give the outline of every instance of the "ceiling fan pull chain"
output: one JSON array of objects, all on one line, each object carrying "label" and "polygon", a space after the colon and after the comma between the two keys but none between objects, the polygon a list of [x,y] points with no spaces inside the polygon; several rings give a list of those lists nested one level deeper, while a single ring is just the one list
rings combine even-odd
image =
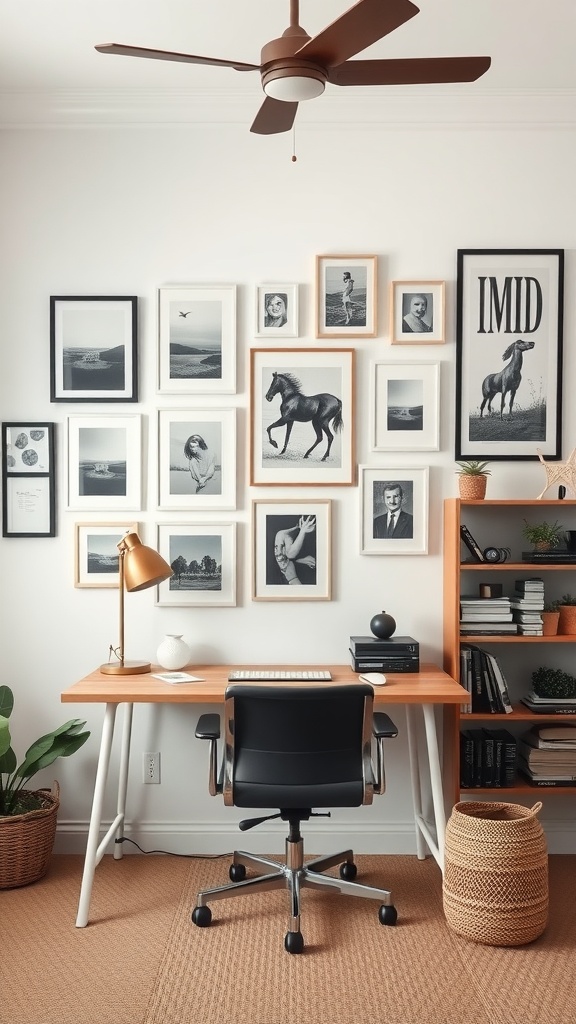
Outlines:
[{"label": "ceiling fan pull chain", "polygon": [[292,129],[293,141],[293,150],[291,160],[291,162],[297,162],[297,158],[295,150],[296,150],[296,129],[294,124]]}]

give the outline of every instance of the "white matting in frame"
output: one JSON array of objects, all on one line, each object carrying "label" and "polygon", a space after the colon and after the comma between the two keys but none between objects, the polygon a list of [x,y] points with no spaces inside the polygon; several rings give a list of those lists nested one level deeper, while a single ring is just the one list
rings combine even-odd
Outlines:
[{"label": "white matting in frame", "polygon": [[283,338],[298,338],[298,285],[285,284],[263,284],[258,286],[256,290],[256,337]]},{"label": "white matting in frame", "polygon": [[74,585],[78,588],[119,588],[119,556],[118,545],[127,532],[139,532],[138,523],[91,522],[93,523],[75,523],[75,576]]},{"label": "white matting in frame", "polygon": [[391,344],[413,345],[440,344],[445,343],[445,281],[392,281],[390,286]]},{"label": "white matting in frame", "polygon": [[331,600],[331,500],[290,499],[286,500],[254,500],[253,505],[253,600],[301,601],[306,600]]},{"label": "white matting in frame", "polygon": [[[360,466],[361,527],[360,550],[362,554],[426,554],[428,546],[428,467],[382,467]],[[396,520],[391,526],[388,521],[388,512],[396,512]]]},{"label": "white matting in frame", "polygon": [[67,507],[72,510],[87,511],[137,511],[141,509],[142,492],[141,415],[135,414],[123,416],[98,415],[94,416],[85,415],[69,416],[67,422]]},{"label": "white matting in frame", "polygon": [[183,287],[163,287],[159,289],[158,308],[158,392],[176,394],[233,394],[236,390],[236,285],[199,285]]},{"label": "white matting in frame", "polygon": [[174,570],[174,575],[157,587],[157,605],[204,606],[236,606],[236,523],[213,523],[158,524],[158,551]]},{"label": "white matting in frame", "polygon": [[228,509],[236,509],[236,409],[196,409],[184,410],[162,409],[158,416],[158,477],[159,489],[158,500],[160,509],[198,511]]},{"label": "white matting in frame", "polygon": [[316,338],[331,338],[376,337],[377,327],[377,288],[376,283],[377,257],[373,255],[318,255],[316,259]]},{"label": "white matting in frame", "polygon": [[414,451],[426,450],[435,451],[439,449],[439,393],[440,367],[438,363],[425,362],[401,363],[378,361],[374,363],[373,384],[373,451],[409,450]]}]

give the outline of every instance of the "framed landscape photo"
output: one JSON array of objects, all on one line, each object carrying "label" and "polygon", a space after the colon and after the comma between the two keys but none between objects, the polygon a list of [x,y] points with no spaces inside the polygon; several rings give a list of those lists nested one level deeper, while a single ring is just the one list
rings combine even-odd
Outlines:
[{"label": "framed landscape photo", "polygon": [[404,468],[393,466],[377,468],[365,465],[360,467],[361,523],[360,550],[362,554],[426,554],[428,546],[428,467]]},{"label": "framed landscape photo", "polygon": [[2,422],[2,537],[52,537],[56,536],[55,469],[55,455],[54,422]]},{"label": "framed landscape photo", "polygon": [[375,337],[377,328],[377,290],[376,286],[377,256],[355,255],[344,256],[318,255],[316,259],[316,338],[334,338]]},{"label": "framed landscape photo", "polygon": [[160,509],[173,509],[194,511],[228,509],[236,509],[236,409],[205,409],[183,410],[165,409],[158,412],[158,504]]},{"label": "framed landscape photo", "polygon": [[392,281],[390,287],[391,343],[407,345],[440,344],[445,342],[445,281]]},{"label": "framed landscape photo", "polygon": [[137,323],[137,296],[50,296],[50,397],[52,402],[138,402]]},{"label": "framed landscape photo", "polygon": [[251,349],[251,408],[250,427],[251,449],[250,485],[326,485],[354,483],[354,349],[280,349]]},{"label": "framed landscape photo", "polygon": [[233,394],[236,390],[236,285],[197,285],[184,287],[163,287],[159,289],[158,306],[158,392],[170,394]]},{"label": "framed landscape photo", "polygon": [[127,532],[138,532],[138,523],[90,522],[92,523],[75,523],[75,572],[74,585],[78,588],[119,588],[119,558],[118,545]]},{"label": "framed landscape photo", "polygon": [[331,500],[257,500],[253,502],[253,600],[297,600],[331,600]]},{"label": "framed landscape photo", "polygon": [[204,606],[236,606],[236,523],[214,523],[158,524],[158,551],[173,569],[174,575],[157,586],[157,605]]},{"label": "framed landscape photo", "polygon": [[67,417],[67,507],[72,510],[107,511],[140,510],[142,497],[141,433],[141,415],[114,416],[98,415],[80,415]]},{"label": "framed landscape photo", "polygon": [[379,361],[373,365],[373,451],[411,450],[415,451],[426,450],[435,451],[439,449],[440,364],[431,362],[399,363]]},{"label": "framed landscape photo", "polygon": [[539,454],[553,460],[561,457],[564,249],[520,249],[474,250],[458,250],[457,272],[456,451],[456,460],[538,460]]},{"label": "framed landscape photo", "polygon": [[294,284],[264,284],[257,287],[256,292],[256,337],[264,337],[277,338],[288,337],[293,338],[298,337],[298,286]]}]

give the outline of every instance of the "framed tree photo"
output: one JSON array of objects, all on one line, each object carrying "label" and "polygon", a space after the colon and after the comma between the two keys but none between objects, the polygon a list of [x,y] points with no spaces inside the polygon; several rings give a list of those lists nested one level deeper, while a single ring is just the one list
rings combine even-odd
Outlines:
[{"label": "framed tree photo", "polygon": [[360,552],[364,554],[426,554],[428,545],[428,467],[409,468],[360,466],[361,524]]},{"label": "framed tree photo", "polygon": [[137,296],[50,296],[50,398],[52,402],[138,402],[137,325]]},{"label": "framed tree photo", "polygon": [[344,256],[318,255],[316,261],[316,338],[334,338],[375,337],[377,326],[377,294],[376,283],[377,257],[356,255]]},{"label": "framed tree photo", "polygon": [[466,250],[458,250],[457,274],[456,460],[538,460],[539,454],[552,460],[561,458],[564,249],[513,250]]},{"label": "framed tree photo", "polygon": [[165,409],[159,411],[158,424],[158,508],[197,511],[236,508],[236,409],[206,409],[184,410]]},{"label": "framed tree photo", "polygon": [[56,533],[55,467],[54,422],[2,422],[2,537],[54,537]]},{"label": "framed tree photo", "polygon": [[304,500],[258,500],[253,502],[253,600],[331,600],[331,502],[327,500]]},{"label": "framed tree photo", "polygon": [[214,523],[158,524],[158,551],[173,569],[173,576],[157,586],[157,603],[159,605],[202,606],[236,606],[236,523]]},{"label": "framed tree photo", "polygon": [[67,508],[73,510],[107,511],[140,510],[142,497],[141,434],[141,415],[116,416],[96,415],[80,415],[67,417]]},{"label": "framed tree photo", "polygon": [[236,390],[236,285],[198,285],[185,287],[163,287],[159,289],[158,308],[159,331],[158,354],[158,392],[170,394],[233,394]]},{"label": "framed tree photo", "polygon": [[308,485],[354,484],[354,349],[251,349],[251,467],[250,484],[255,485],[303,484]]},{"label": "framed tree photo", "polygon": [[440,364],[422,362],[405,364],[380,361],[374,363],[373,384],[373,451],[415,450],[435,451],[439,450],[439,438]]},{"label": "framed tree photo", "polygon": [[264,284],[257,287],[256,292],[256,337],[282,338],[287,337],[294,338],[298,337],[298,286],[294,284]]},{"label": "framed tree photo", "polygon": [[407,345],[440,344],[445,342],[445,281],[392,281],[390,287],[391,343]]},{"label": "framed tree photo", "polygon": [[74,585],[78,588],[119,588],[119,556],[118,545],[127,532],[139,532],[138,523],[90,522],[92,523],[75,523],[75,572]]}]

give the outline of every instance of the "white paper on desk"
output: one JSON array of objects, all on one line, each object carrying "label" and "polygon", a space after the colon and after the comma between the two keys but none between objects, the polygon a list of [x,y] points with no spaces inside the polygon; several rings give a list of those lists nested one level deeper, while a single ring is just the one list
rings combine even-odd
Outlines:
[{"label": "white paper on desk", "polygon": [[162,673],[152,674],[154,678],[160,679],[162,681],[173,684],[189,682],[204,681],[203,677],[197,677],[184,672],[168,672]]}]

